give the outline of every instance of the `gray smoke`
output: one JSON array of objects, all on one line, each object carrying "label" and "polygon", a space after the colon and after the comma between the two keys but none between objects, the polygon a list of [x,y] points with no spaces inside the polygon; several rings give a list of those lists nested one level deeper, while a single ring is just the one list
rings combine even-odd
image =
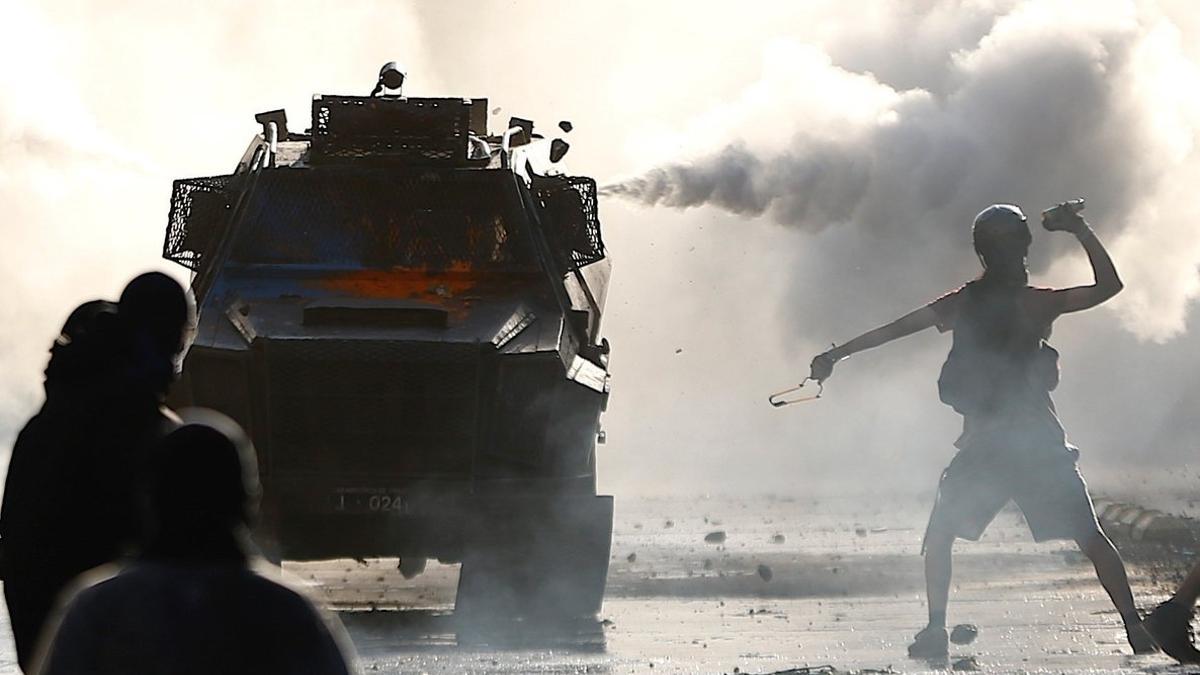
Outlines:
[{"label": "gray smoke", "polygon": [[[1198,210],[1186,198],[1186,187],[1200,177],[1194,142],[1200,119],[1193,92],[1200,90],[1200,71],[1184,51],[1178,27],[1153,1],[1092,3],[1084,14],[1076,3],[1012,2],[981,15],[979,3],[941,3],[915,13],[897,12],[881,47],[838,43],[826,49],[795,43],[779,43],[767,51],[762,79],[747,88],[743,96],[712,111],[663,146],[692,148],[691,153],[605,187],[604,194],[677,209],[712,206],[740,215],[761,216],[811,233],[850,229],[858,241],[885,241],[893,257],[907,258],[917,251],[954,253],[969,266],[967,227],[973,215],[991,202],[1014,202],[1032,213],[1077,195],[1088,198],[1087,217],[1114,247],[1129,289],[1117,302],[1124,324],[1142,338],[1164,340],[1184,330],[1187,307],[1196,293],[1200,247],[1187,232]],[[1068,242],[1056,240],[1048,254],[1034,260],[1038,270],[1080,281],[1078,260],[1061,270],[1052,266]],[[838,262],[853,266],[862,249],[841,251],[831,244],[830,256],[849,255]],[[863,69],[859,72],[838,66],[830,51]],[[941,40],[921,41],[933,23]],[[900,44],[928,44],[920,53]],[[876,261],[879,272],[895,267]],[[952,9],[964,10],[956,24]]]},{"label": "gray smoke", "polygon": [[[183,270],[160,259],[172,178],[226,173],[231,170],[257,128],[252,114],[288,104],[294,128],[307,127],[307,103],[313,91],[368,91],[381,62],[409,55],[408,64],[420,71],[421,44],[410,8],[370,4],[334,8],[319,2],[267,2],[248,4],[225,0],[164,11],[156,2],[79,2],[67,7],[35,2],[0,2],[0,79],[6,97],[0,98],[0,325],[0,362],[7,376],[0,390],[0,448],[4,448],[41,400],[40,382],[49,347],[64,319],[77,302],[99,297],[115,298],[125,282],[137,273],[153,267],[186,278]],[[337,48],[318,48],[322,36],[337,38]],[[415,78],[424,87],[435,77],[426,68]]]},{"label": "gray smoke", "polygon": [[[613,343],[614,388],[599,460],[601,491],[764,491],[876,493],[893,488],[933,488],[961,420],[937,400],[933,384],[948,338],[925,334],[840,365],[822,401],[781,411],[766,406],[765,394],[800,380],[813,353],[922,303],[978,272],[966,227],[976,211],[994,201],[1016,201],[1032,212],[1076,195],[1088,198],[1087,214],[1113,248],[1127,284],[1120,316],[1103,309],[1061,321],[1053,338],[1065,355],[1058,403],[1091,480],[1102,469],[1192,458],[1200,353],[1184,331],[1200,238],[1192,235],[1196,101],[1195,53],[1200,27],[1190,0],[1077,2],[1001,0],[755,3],[744,11],[683,1],[580,3],[486,0],[404,3],[387,0],[175,3],[169,12],[150,0],[56,4],[17,0],[0,10],[0,81],[8,95],[0,99],[0,345],[0,442],[11,437],[38,403],[47,347],[74,302],[114,294],[133,273],[158,265],[171,177],[226,173],[257,129],[251,114],[286,105],[292,127],[304,129],[310,93],[368,91],[380,64],[398,58],[409,69],[413,95],[489,96],[500,123],[511,115],[534,118],[544,131],[564,117],[575,122],[567,163],[580,174],[646,178],[630,200],[606,198],[600,210],[615,268],[603,330]],[[1041,282],[1087,283],[1083,257],[1068,237],[1035,231],[1034,260]]]}]

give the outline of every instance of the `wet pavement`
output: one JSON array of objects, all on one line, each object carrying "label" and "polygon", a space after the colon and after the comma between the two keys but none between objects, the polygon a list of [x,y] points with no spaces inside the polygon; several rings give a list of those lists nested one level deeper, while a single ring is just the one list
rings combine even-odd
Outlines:
[{"label": "wet pavement", "polygon": [[[532,626],[509,623],[464,626],[451,612],[458,568],[434,563],[414,580],[403,580],[395,559],[285,564],[285,577],[339,613],[352,638],[365,673],[768,673],[828,665],[843,671],[945,672],[956,667],[990,672],[1117,673],[1185,673],[1163,656],[1132,657],[1118,619],[1085,560],[1067,544],[1033,544],[1018,512],[1003,512],[981,543],[961,542],[956,549],[956,578],[948,622],[977,624],[980,636],[969,646],[952,646],[950,663],[931,664],[906,658],[907,640],[924,622],[920,543],[928,503],[920,498],[886,499],[878,496],[856,500],[702,497],[687,499],[618,499],[608,594],[598,619]],[[1162,598],[1168,580],[1141,568],[1131,570],[1138,600],[1147,606]],[[0,647],[0,672],[14,672],[10,642]]]}]

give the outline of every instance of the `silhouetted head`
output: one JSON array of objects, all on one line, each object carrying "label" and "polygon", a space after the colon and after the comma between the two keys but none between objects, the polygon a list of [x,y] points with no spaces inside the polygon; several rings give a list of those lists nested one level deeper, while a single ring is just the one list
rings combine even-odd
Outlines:
[{"label": "silhouetted head", "polygon": [[158,272],[148,272],[137,276],[127,284],[120,297],[118,305],[118,314],[122,322],[131,331],[145,337],[160,355],[171,358],[183,349],[185,336],[195,314],[194,304],[182,286],[169,276]]},{"label": "silhouetted head", "polygon": [[240,548],[239,538],[253,522],[256,516],[260,491],[255,454],[251,443],[239,426],[228,417],[209,410],[190,410],[181,414],[186,423],[169,433],[159,444],[151,458],[149,504],[152,527],[150,552],[185,558],[220,557]]},{"label": "silhouetted head", "polygon": [[117,309],[115,304],[104,300],[92,300],[79,305],[68,317],[50,350],[51,355],[45,371],[48,401],[59,394],[77,394],[92,393],[121,385],[124,380],[121,376],[125,360],[125,339],[118,327]]},{"label": "silhouetted head", "polygon": [[57,345],[64,346],[85,339],[96,331],[102,316],[115,318],[117,311],[117,305],[112,302],[98,299],[85,302],[78,306],[68,317],[56,341]]},{"label": "silhouetted head", "polygon": [[974,220],[973,231],[974,248],[984,268],[983,279],[1005,285],[1015,285],[1024,286],[1028,280],[1026,258],[1032,238],[1025,215],[1018,206],[1006,204],[994,204],[981,211]]}]

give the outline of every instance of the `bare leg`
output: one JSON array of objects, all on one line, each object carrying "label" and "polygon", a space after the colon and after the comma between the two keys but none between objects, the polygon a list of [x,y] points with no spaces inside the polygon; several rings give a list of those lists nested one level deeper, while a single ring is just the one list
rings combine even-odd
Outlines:
[{"label": "bare leg", "polygon": [[1123,561],[1112,543],[1101,530],[1087,538],[1077,541],[1081,551],[1087,555],[1094,565],[1097,576],[1122,618],[1129,643],[1135,654],[1149,654],[1158,651],[1155,641],[1143,625],[1135,605]]},{"label": "bare leg", "polygon": [[1086,539],[1077,540],[1078,547],[1092,562],[1098,578],[1126,625],[1137,624],[1140,620],[1132,594],[1124,564],[1118,552],[1106,535],[1102,532],[1098,532]]},{"label": "bare leg", "polygon": [[930,627],[944,627],[952,574],[952,550],[955,539],[953,535],[931,531],[926,538],[924,564]]},{"label": "bare leg", "polygon": [[929,624],[914,636],[914,642],[908,647],[908,653],[911,658],[921,658],[940,662],[948,657],[948,635],[946,629],[946,613],[952,570],[952,550],[955,537],[931,528],[925,538],[924,557],[929,615]]}]

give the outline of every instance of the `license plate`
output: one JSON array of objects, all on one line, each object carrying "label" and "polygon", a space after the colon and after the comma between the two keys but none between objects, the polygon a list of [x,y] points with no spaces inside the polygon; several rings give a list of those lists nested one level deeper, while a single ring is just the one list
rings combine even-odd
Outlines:
[{"label": "license plate", "polygon": [[355,513],[378,513],[385,514],[406,515],[410,513],[410,505],[404,494],[383,489],[357,488],[349,488],[336,491],[334,495],[334,510],[338,512]]}]

